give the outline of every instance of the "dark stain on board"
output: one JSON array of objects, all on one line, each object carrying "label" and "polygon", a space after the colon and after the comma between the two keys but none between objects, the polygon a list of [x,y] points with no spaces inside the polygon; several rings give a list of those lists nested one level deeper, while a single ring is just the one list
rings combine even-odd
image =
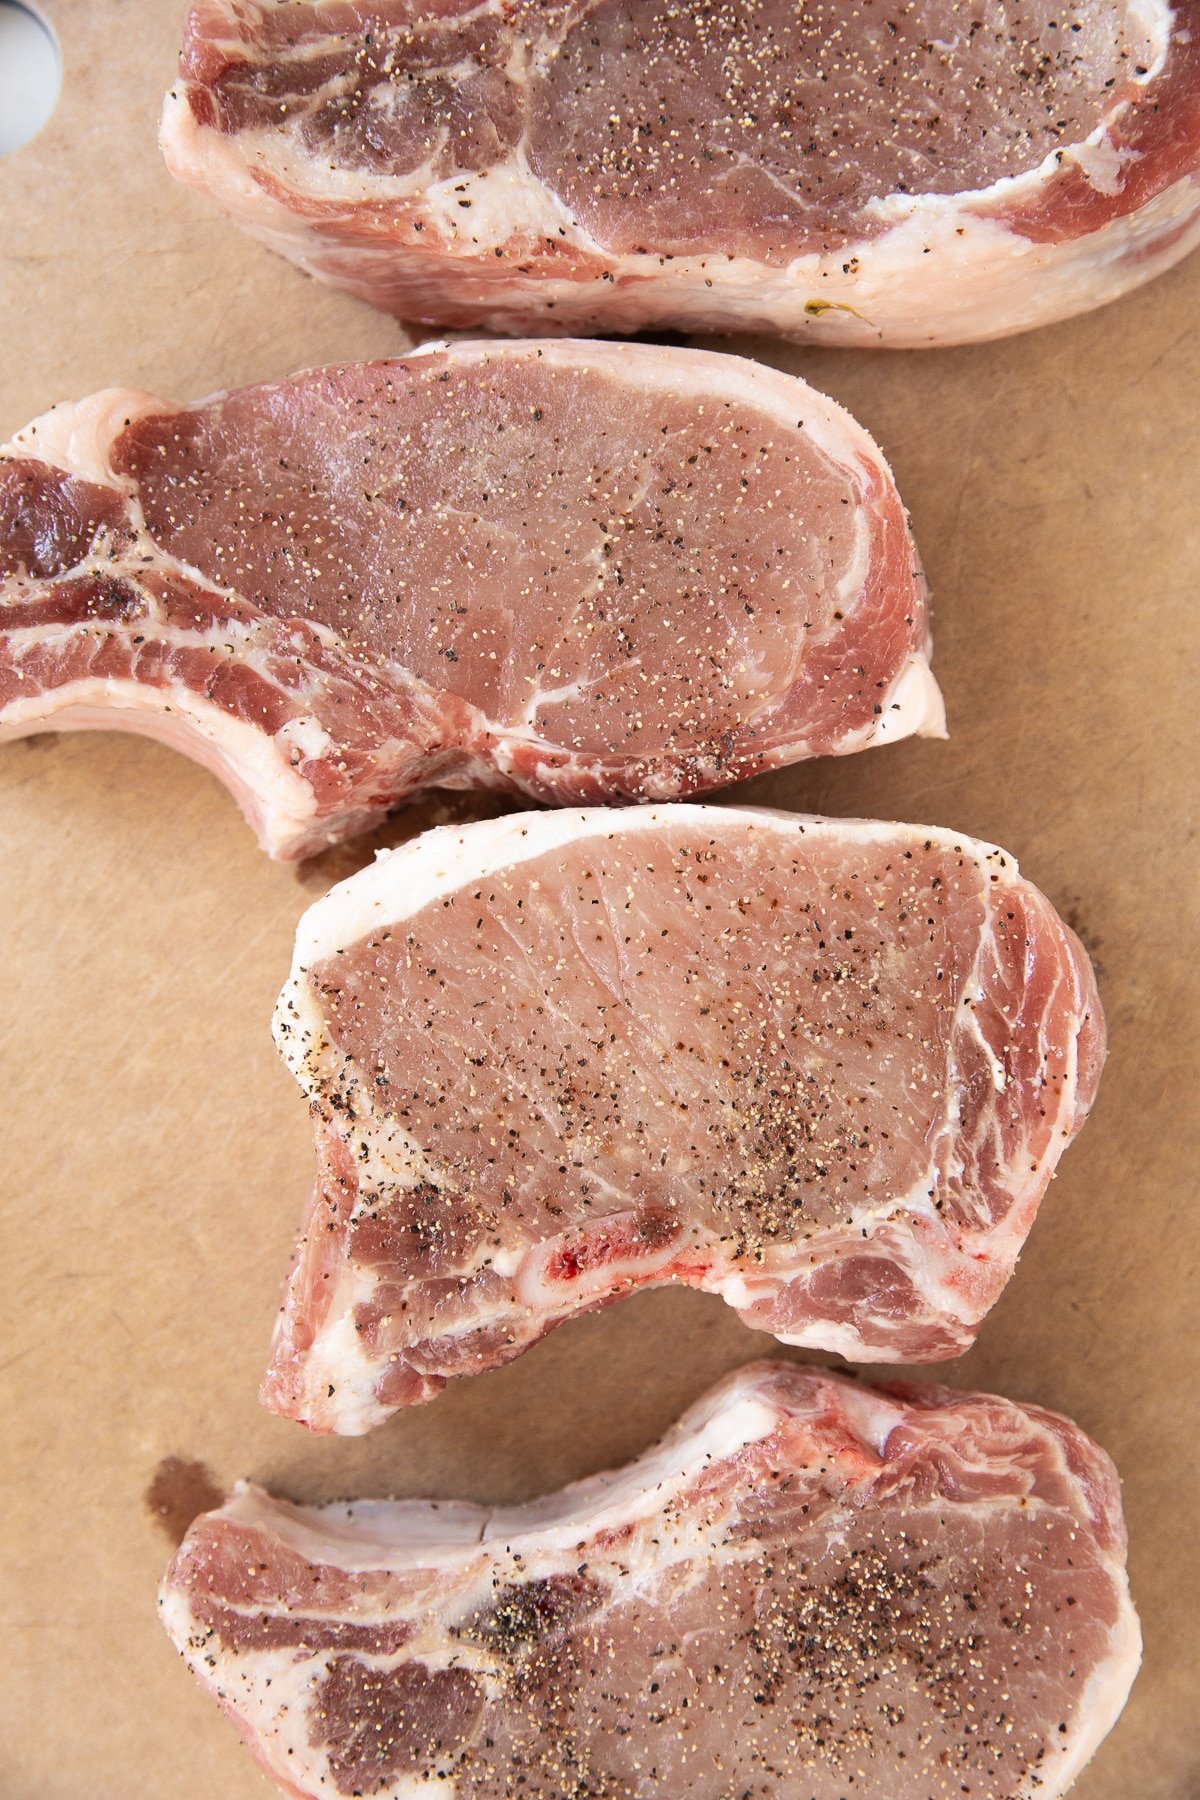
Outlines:
[{"label": "dark stain on board", "polygon": [[1104,966],[1101,954],[1104,939],[1090,927],[1082,912],[1082,901],[1076,897],[1060,907],[1062,917],[1080,940],[1088,954],[1098,975],[1104,974]]},{"label": "dark stain on board", "polygon": [[175,1546],[179,1546],[195,1518],[222,1505],[225,1496],[204,1463],[171,1455],[162,1459],[144,1495],[145,1506]]}]

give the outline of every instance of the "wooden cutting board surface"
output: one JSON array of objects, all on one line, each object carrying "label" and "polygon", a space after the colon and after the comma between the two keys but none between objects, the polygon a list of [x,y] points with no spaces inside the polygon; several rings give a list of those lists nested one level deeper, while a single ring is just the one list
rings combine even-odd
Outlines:
[{"label": "wooden cutting board surface", "polygon": [[[317,1440],[258,1409],[255,1394],[280,1283],[312,1170],[306,1111],[273,1053],[267,1025],[301,910],[331,881],[369,858],[373,842],[297,873],[265,861],[223,790],[191,764],[143,741],[80,734],[0,748],[0,1037],[5,1296],[1,1319],[0,1792],[12,1800],[252,1800],[268,1789],[157,1627],[153,1596],[170,1551],[166,1527],[204,1492],[199,1464],[218,1489],[246,1474],[297,1500],[398,1492],[512,1501],[634,1455],[719,1373],[772,1348],[713,1299],[686,1293],[647,1294],[564,1329],[522,1359],[356,1441]],[[916,743],[757,780],[738,796],[775,805],[945,824],[1004,843],[1077,928],[1097,960],[1113,1043],[1096,1113],[1051,1190],[1016,1277],[968,1356],[931,1374],[1065,1410],[1109,1448],[1124,1476],[1133,1586],[1146,1632],[1146,1663],[1124,1718],[1077,1788],[1081,1800],[1194,1800],[1200,1793],[1196,1620],[1200,1613],[1200,1359],[1198,1355],[1200,916],[1195,786],[1200,760],[1200,259],[1108,311],[999,346],[896,355],[785,349],[761,339],[734,347],[803,375],[847,404],[884,445],[911,510],[936,597],[936,665],[949,702],[950,743]],[[171,78],[181,9],[171,0],[45,0],[64,52],[63,98],[43,134],[0,164],[0,438],[54,401],[120,382],[181,399],[326,360],[394,353],[408,342],[397,324],[317,286],[252,244],[164,174],[153,140],[160,96]],[[390,843],[450,812],[437,799],[390,828]]]}]

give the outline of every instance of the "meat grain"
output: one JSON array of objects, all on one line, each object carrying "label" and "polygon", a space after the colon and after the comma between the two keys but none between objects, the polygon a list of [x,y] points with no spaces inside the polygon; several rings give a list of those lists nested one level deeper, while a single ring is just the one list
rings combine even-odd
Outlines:
[{"label": "meat grain", "polygon": [[363,1432],[395,1408],[432,1398],[448,1380],[509,1361],[563,1320],[637,1287],[678,1281],[721,1295],[748,1324],[787,1342],[883,1362],[946,1358],[963,1350],[1010,1275],[1053,1169],[1094,1099],[1106,1040],[1091,967],[1078,941],[1005,852],[945,830],[686,804],[669,807],[528,814],[427,833],[334,889],[301,920],[292,974],[275,1013],[276,1041],[313,1107],[319,1173],[264,1386],[265,1404],[322,1431]]},{"label": "meat grain", "polygon": [[629,331],[649,327],[801,333],[829,342],[919,346],[988,339],[1103,304],[1171,265],[1200,239],[1200,0],[1025,0],[925,0],[900,7],[829,0],[728,0],[720,6],[667,0],[437,0],[199,1],[189,12],[178,80],[166,101],[161,138],[170,170],[302,268],[406,319],[527,331]]},{"label": "meat grain", "polygon": [[45,414],[0,452],[0,737],[81,726],[139,730],[182,748],[226,781],[270,854],[298,858],[369,827],[421,786],[492,786],[550,802],[660,799],[695,793],[814,754],[838,754],[944,728],[941,699],[930,671],[926,590],[900,498],[877,446],[840,408],[799,381],[735,357],[658,347],[564,343],[437,346],[395,361],[328,368],[183,407],[123,389]]},{"label": "meat grain", "polygon": [[641,1460],[523,1507],[493,1510],[457,1502],[362,1502],[308,1510],[248,1488],[194,1525],[162,1586],[162,1620],[190,1667],[230,1716],[265,1770],[293,1796],[368,1795],[404,1800],[435,1791],[454,1800],[667,1800],[952,1800],[1058,1800],[1118,1716],[1138,1666],[1141,1639],[1128,1591],[1119,1486],[1109,1458],[1071,1422],[1039,1408],[935,1387],[878,1391],[793,1365],[756,1364],[723,1381]]}]

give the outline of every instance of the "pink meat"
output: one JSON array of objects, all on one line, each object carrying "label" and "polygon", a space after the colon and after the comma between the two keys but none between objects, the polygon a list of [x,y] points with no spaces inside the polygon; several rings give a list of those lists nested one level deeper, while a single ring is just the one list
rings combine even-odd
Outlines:
[{"label": "pink meat", "polygon": [[1004,852],[945,831],[683,804],[667,808],[524,815],[429,833],[337,887],[305,916],[275,1022],[278,1044],[313,1106],[319,1175],[263,1390],[266,1405],[320,1430],[363,1432],[395,1408],[432,1398],[449,1378],[505,1363],[566,1318],[638,1287],[678,1281],[719,1294],[751,1325],[784,1341],[882,1361],[941,1359],[963,1350],[1010,1275],[1056,1162],[1092,1104],[1104,1055],[1104,1027],[1090,964],[1077,940]]},{"label": "pink meat", "polygon": [[550,343],[437,346],[399,361],[325,369],[183,407],[119,389],[45,415],[0,453],[0,736],[77,726],[136,729],[177,744],[226,780],[270,853],[297,858],[367,827],[424,785],[499,787],[541,800],[659,799],[698,792],[813,754],[836,754],[944,727],[930,666],[926,591],[902,506],[879,450],[842,410],[798,380],[733,357],[647,346]]},{"label": "pink meat", "polygon": [[178,81],[166,100],[161,139],[171,172],[310,272],[405,318],[521,331],[628,331],[648,326],[811,333],[828,341],[920,345],[999,336],[1101,304],[1167,267],[1200,240],[1200,0],[1025,0],[924,0],[907,6],[756,0],[680,5],[677,0],[371,0],[198,0],[188,15]]},{"label": "pink meat", "polygon": [[848,1800],[1058,1800],[1118,1716],[1138,1666],[1141,1639],[1128,1591],[1118,1479],[1106,1455],[1072,1423],[1042,1409],[941,1388],[875,1390],[793,1365],[756,1364],[725,1380],[639,1461],[520,1508],[499,1512],[460,1503],[366,1502],[306,1510],[249,1487],[194,1525],[162,1585],[162,1619],[189,1666],[228,1713],[267,1772],[293,1796],[368,1795],[406,1800],[435,1791],[459,1800]]}]

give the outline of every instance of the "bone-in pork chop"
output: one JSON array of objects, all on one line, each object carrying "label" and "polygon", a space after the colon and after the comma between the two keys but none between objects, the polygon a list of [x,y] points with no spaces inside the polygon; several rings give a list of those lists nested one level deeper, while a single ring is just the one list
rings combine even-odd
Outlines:
[{"label": "bone-in pork chop", "polygon": [[178,80],[166,101],[161,139],[171,172],[308,271],[407,319],[553,333],[653,328],[804,333],[829,342],[912,346],[988,339],[1100,305],[1168,267],[1200,240],[1200,0],[921,0],[903,5],[789,0],[482,0],[378,0],[370,6],[333,0],[200,0],[189,12]]},{"label": "bone-in pork chop", "polygon": [[1090,963],[1078,941],[1002,850],[941,830],[709,806],[527,814],[427,833],[334,889],[301,920],[293,970],[276,1012],[276,1040],[313,1105],[319,1173],[263,1392],[267,1405],[321,1430],[363,1432],[394,1408],[431,1398],[448,1379],[505,1363],[566,1318],[639,1286],[678,1281],[719,1294],[751,1325],[784,1341],[883,1362],[946,1358],[964,1349],[1009,1276],[1056,1163],[1093,1102],[1105,1036]]},{"label": "bone-in pork chop", "polygon": [[552,802],[675,798],[796,760],[943,730],[941,699],[928,666],[929,626],[924,583],[896,488],[875,444],[839,407],[798,380],[734,357],[657,346],[457,343],[389,362],[325,369],[183,407],[121,389],[46,414],[0,453],[0,737],[73,727],[113,726],[158,736],[195,756],[231,786],[266,849],[298,858],[374,823],[422,785],[498,787]]},{"label": "bone-in pork chop", "polygon": [[523,1507],[492,1512],[466,1503],[364,1502],[306,1510],[249,1487],[194,1525],[162,1586],[162,1619],[191,1668],[230,1716],[265,1769],[293,1796],[366,1795],[408,1800],[434,1792],[462,1800],[938,1800],[1058,1800],[1117,1717],[1139,1664],[1140,1634],[1129,1596],[1118,1479],[1107,1456],[1072,1423],[1042,1409],[936,1387],[880,1392],[800,1367],[760,1363],[724,1381],[638,1462]]}]

